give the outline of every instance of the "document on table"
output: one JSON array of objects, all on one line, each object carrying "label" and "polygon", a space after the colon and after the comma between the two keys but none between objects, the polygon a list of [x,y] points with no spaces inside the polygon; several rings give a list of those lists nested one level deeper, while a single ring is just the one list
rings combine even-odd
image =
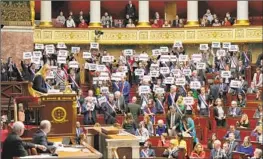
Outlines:
[{"label": "document on table", "polygon": [[77,152],[82,150],[78,148],[64,147],[61,147],[57,148],[56,152]]}]

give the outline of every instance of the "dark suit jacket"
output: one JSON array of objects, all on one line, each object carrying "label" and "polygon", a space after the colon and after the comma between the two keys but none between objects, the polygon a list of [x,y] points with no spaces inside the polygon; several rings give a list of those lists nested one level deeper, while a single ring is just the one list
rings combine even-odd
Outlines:
[{"label": "dark suit jacket", "polygon": [[[198,104],[201,110],[201,102],[203,102],[200,96],[202,96],[200,95],[202,94],[198,95]],[[209,104],[208,102],[209,100],[209,95],[207,93],[205,96],[206,103]],[[207,105],[207,109],[208,107],[210,105]]]},{"label": "dark suit jacket", "polygon": [[79,89],[80,83],[80,77],[79,73],[76,73],[75,75],[75,79],[74,79],[77,84],[77,85],[74,83],[71,77],[69,77],[68,82],[72,84],[71,85],[72,90],[77,91]]},{"label": "dark suit jacket", "polygon": [[[49,142],[47,139],[47,137],[42,130],[37,130],[33,136],[33,140],[32,138],[33,143],[45,146],[46,148],[47,146],[47,151],[45,152],[52,152],[49,150],[54,149],[53,144],[54,144],[53,142]],[[38,152],[43,153],[43,152],[42,150],[38,150]]]},{"label": "dark suit jacket", "polygon": [[236,68],[237,75],[245,75],[245,66],[243,65],[242,64],[241,69],[238,65]]},{"label": "dark suit jacket", "polygon": [[21,138],[16,134],[14,133],[10,133],[6,139],[3,144],[2,151],[2,159],[13,159],[13,157],[21,157],[26,156],[28,155],[26,149],[33,148],[35,147],[35,145],[31,143],[25,142],[23,142]]},{"label": "dark suit jacket", "polygon": [[[234,143],[229,143],[229,153],[232,154],[232,152],[237,150],[239,143],[235,141],[232,142]],[[232,144],[232,145],[231,146],[231,144]]]},{"label": "dark suit jacket", "polygon": [[164,108],[165,110],[164,106],[164,102],[161,101],[163,100],[157,100],[156,98],[155,103],[156,113],[159,114],[163,114],[164,112]]},{"label": "dark suit jacket", "polygon": [[[234,134],[235,136],[236,141],[237,140],[241,140],[240,133],[240,131],[239,130],[235,130]],[[232,133],[229,131],[227,131],[226,136],[225,134],[224,139],[228,138],[229,137],[229,133]]]},{"label": "dark suit jacket", "polygon": [[44,93],[47,93],[48,92],[47,89],[46,83],[44,79],[41,75],[37,75],[37,77],[36,75],[33,81],[33,87],[32,85],[33,89],[35,89],[37,91]]},{"label": "dark suit jacket", "polygon": [[134,5],[132,4],[131,8],[129,4],[127,4],[125,8],[125,12],[127,16],[127,13],[130,17],[134,18],[135,16],[136,10]]},{"label": "dark suit jacket", "polygon": [[[119,99],[118,100],[119,103],[118,104],[120,108],[124,113],[127,109],[126,107],[127,107],[123,96],[121,95]],[[116,100],[116,107],[117,105],[117,98]]]},{"label": "dark suit jacket", "polygon": [[[109,102],[107,102],[103,104],[102,108],[104,112],[104,119],[106,123],[107,124],[111,124],[115,123],[116,111],[116,110],[114,111],[108,103]],[[114,106],[114,104],[111,105]]]},{"label": "dark suit jacket", "polygon": [[[227,159],[226,155],[222,150],[221,148],[219,152],[218,152],[214,149],[212,149],[210,155],[210,159],[217,159],[221,158],[219,159]],[[217,154],[219,158],[218,158],[216,158]]]},{"label": "dark suit jacket", "polygon": [[[214,109],[214,116],[217,117],[219,116],[218,112],[218,108],[216,106]],[[215,120],[218,120],[216,117]],[[223,107],[223,109],[224,109],[224,108]],[[225,114],[225,113],[224,112],[224,114]]]},{"label": "dark suit jacket", "polygon": [[179,20],[173,20],[172,27],[179,27]]},{"label": "dark suit jacket", "polygon": [[25,80],[30,81],[30,75],[29,70],[29,66],[26,66],[23,61],[21,61],[22,73],[23,76]]},{"label": "dark suit jacket", "polygon": [[138,120],[138,117],[141,113],[141,109],[140,105],[131,103],[129,103],[127,107],[127,112],[131,113],[133,116],[133,120],[134,118],[135,124]]},{"label": "dark suit jacket", "polygon": [[174,101],[173,100],[170,93],[169,92],[167,99],[168,106],[172,106],[173,103],[176,103],[177,100],[179,95],[178,93],[175,94]]},{"label": "dark suit jacket", "polygon": [[166,126],[169,130],[171,127],[170,128],[171,122],[174,122],[174,126],[176,126],[176,130],[179,130],[180,132],[180,126],[179,128],[181,117],[179,113],[175,113],[175,116],[174,121],[171,121],[171,113],[168,113],[166,117]]},{"label": "dark suit jacket", "polygon": [[[236,116],[235,114],[235,118],[237,116],[241,116],[242,115],[242,111],[240,107],[236,107],[235,112]],[[230,116],[234,117],[232,111],[233,113],[233,109],[235,108],[230,107],[228,110],[228,116]]]}]

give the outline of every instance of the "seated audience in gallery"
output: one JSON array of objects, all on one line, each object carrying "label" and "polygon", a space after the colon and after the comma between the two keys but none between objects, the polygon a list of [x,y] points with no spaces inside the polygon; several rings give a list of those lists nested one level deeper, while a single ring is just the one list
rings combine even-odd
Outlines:
[{"label": "seated audience in gallery", "polygon": [[205,159],[206,155],[205,157],[205,152],[202,144],[198,143],[197,143],[194,148],[194,149],[191,153],[190,158],[192,158]]},{"label": "seated audience in gallery", "polygon": [[155,21],[156,20],[159,27],[160,29],[162,27],[164,22],[163,21],[160,17],[160,16],[159,12],[155,12],[153,19]]},{"label": "seated audience in gallery", "polygon": [[250,138],[249,136],[246,136],[243,141],[243,143],[238,146],[237,151],[243,153],[244,153],[249,156],[251,156],[249,157],[253,156],[253,153],[254,149],[251,143]]},{"label": "seated audience in gallery", "polygon": [[129,19],[128,21],[128,25],[127,23],[126,28],[134,28],[135,26],[135,24],[134,24],[132,19]]},{"label": "seated audience in gallery", "polygon": [[209,26],[209,22],[206,15],[204,15],[203,18],[201,18],[200,26],[202,27],[206,27]]},{"label": "seated audience in gallery", "polygon": [[229,21],[227,17],[225,17],[223,22],[222,23],[223,26],[232,26],[231,22]]},{"label": "seated audience in gallery", "polygon": [[161,26],[164,28],[170,28],[171,26],[168,21],[169,20],[165,20],[163,25]]},{"label": "seated audience in gallery", "polygon": [[176,15],[175,18],[172,23],[172,27],[179,27],[180,21],[179,22],[180,19],[178,15]]},{"label": "seated audience in gallery", "polygon": [[59,25],[64,26],[66,21],[65,16],[64,16],[62,11],[60,11],[60,13],[56,20]]},{"label": "seated audience in gallery", "polygon": [[177,27],[181,28],[184,27],[184,20],[183,19],[179,19],[179,26]]},{"label": "seated audience in gallery", "polygon": [[207,9],[205,14],[203,15],[207,17],[208,26],[209,25],[211,25],[213,20],[214,20],[214,18],[212,14],[211,13],[210,9]]},{"label": "seated audience in gallery", "polygon": [[131,2],[133,1],[128,1],[128,3],[125,7],[125,15],[129,15],[129,19],[130,18],[133,20],[135,20],[136,16],[136,10],[135,5]]},{"label": "seated audience in gallery", "polygon": [[231,18],[231,14],[228,12],[227,11],[225,19],[226,17],[227,19],[227,21],[231,24],[229,25],[233,25],[234,24],[236,20],[232,17]]},{"label": "seated audience in gallery", "polygon": [[221,24],[219,20],[219,19],[216,18],[214,21],[215,22],[211,25],[214,27],[222,26],[221,25]]},{"label": "seated audience in gallery", "polygon": [[159,28],[159,25],[157,20],[155,19],[152,25],[150,26],[153,28]]},{"label": "seated audience in gallery", "polygon": [[[85,16],[82,10],[79,12],[78,18],[77,16],[76,19],[72,18],[78,26],[81,22],[81,18],[82,20],[83,18],[88,25],[90,21],[89,19],[89,16]],[[75,20],[76,20],[77,21],[75,21]]]},{"label": "seated audience in gallery", "polygon": [[170,140],[167,139],[168,134],[166,133],[165,133],[161,134],[160,138],[161,137],[158,141],[158,147],[169,147],[170,145]]},{"label": "seated audience in gallery", "polygon": [[146,141],[144,145],[144,147],[140,152],[140,158],[152,158],[156,157],[155,152],[154,148],[153,150],[152,147],[152,143],[150,141]]},{"label": "seated audience in gallery", "polygon": [[18,121],[14,123],[12,127],[12,132],[9,133],[7,137],[3,143],[2,147],[1,158],[6,159],[12,159],[15,157],[21,157],[28,156],[27,150],[33,148],[37,148],[37,150],[41,150],[42,151],[46,149],[47,148],[43,145],[35,144],[23,141],[21,138],[22,134],[23,135],[25,128],[24,124],[20,121]]},{"label": "seated audience in gallery", "polygon": [[112,21],[112,16],[108,15],[108,12],[105,12],[101,19],[101,25],[105,28],[111,28],[112,27],[113,19]]},{"label": "seated audience in gallery", "polygon": [[66,22],[66,27],[69,28],[75,28],[76,26],[74,21],[71,16],[69,16]]},{"label": "seated audience in gallery", "polygon": [[88,28],[88,26],[84,19],[81,19],[81,23],[78,24],[78,27],[81,28]]}]

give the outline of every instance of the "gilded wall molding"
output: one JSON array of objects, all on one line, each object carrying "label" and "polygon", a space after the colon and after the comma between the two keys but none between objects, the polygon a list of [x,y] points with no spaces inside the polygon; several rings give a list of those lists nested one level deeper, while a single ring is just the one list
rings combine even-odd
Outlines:
[{"label": "gilded wall molding", "polygon": [[[104,33],[100,38],[99,43],[104,44],[172,44],[175,40],[179,40],[185,43],[193,44],[194,43],[210,43],[215,41],[222,42],[226,42],[226,41],[239,43],[244,42],[248,42],[253,43],[262,42],[262,26],[251,26],[247,27],[230,27],[226,28],[222,27],[218,28],[196,28],[164,29],[105,29],[101,29]],[[34,43],[51,43],[64,42],[68,44],[86,44],[94,41],[94,30],[84,29],[69,29],[65,28],[61,29],[55,28],[36,28],[34,31]]]}]

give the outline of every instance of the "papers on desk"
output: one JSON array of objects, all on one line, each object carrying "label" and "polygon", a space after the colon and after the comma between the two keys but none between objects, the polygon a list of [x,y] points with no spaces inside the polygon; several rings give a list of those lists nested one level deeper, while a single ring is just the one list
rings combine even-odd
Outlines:
[{"label": "papers on desk", "polygon": [[65,147],[60,147],[55,151],[58,152],[77,152],[81,150],[82,149],[77,148]]},{"label": "papers on desk", "polygon": [[56,94],[60,93],[60,90],[58,89],[52,89],[48,90],[48,93],[51,94]]},{"label": "papers on desk", "polygon": [[39,159],[40,158],[45,159],[46,158],[50,159],[48,158],[59,158],[56,156],[52,156],[49,154],[42,154],[40,155],[36,155],[30,156],[20,157],[20,159],[31,159],[35,158],[33,159],[38,158]]}]

